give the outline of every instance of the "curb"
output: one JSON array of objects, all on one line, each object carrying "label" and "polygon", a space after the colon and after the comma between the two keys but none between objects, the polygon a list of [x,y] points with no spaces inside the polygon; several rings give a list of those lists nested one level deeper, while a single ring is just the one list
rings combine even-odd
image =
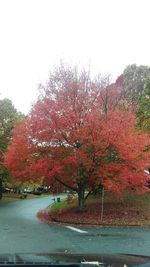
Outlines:
[{"label": "curb", "polygon": [[[86,223],[82,222],[84,223],[71,222],[67,221],[63,221],[56,219],[55,218],[50,216],[50,214],[45,210],[47,209],[39,211],[37,214],[38,219],[42,221],[43,223],[50,224],[69,225],[67,224],[71,225],[80,226],[102,227],[115,227],[113,228],[118,227],[148,227],[149,229],[150,225],[140,224],[141,225],[135,224],[131,224],[125,225],[119,224],[121,225],[117,224],[90,224]],[[41,214],[43,215],[45,216],[40,216],[39,217],[41,211]]]}]

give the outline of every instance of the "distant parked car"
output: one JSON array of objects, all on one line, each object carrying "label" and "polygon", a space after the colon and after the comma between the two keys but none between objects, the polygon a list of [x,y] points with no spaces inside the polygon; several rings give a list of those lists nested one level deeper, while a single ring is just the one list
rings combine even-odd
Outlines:
[{"label": "distant parked car", "polygon": [[35,191],[34,190],[33,188],[27,188],[26,190],[25,188],[25,192],[31,194]]},{"label": "distant parked car", "polygon": [[144,172],[148,174],[148,178],[149,178],[147,181],[145,186],[149,188],[150,188],[150,168],[147,169],[149,170],[144,170]]},{"label": "distant parked car", "polygon": [[144,170],[145,173],[150,174],[150,169],[146,170]]},{"label": "distant parked car", "polygon": [[28,188],[24,191],[29,194],[40,195],[42,192],[40,190],[31,188]]},{"label": "distant parked car", "polygon": [[50,191],[50,186],[43,185],[37,188],[38,193],[39,192],[44,193],[49,193]]},{"label": "distant parked car", "polygon": [[10,193],[14,191],[12,188],[6,188],[4,187],[2,191],[4,192],[2,193]]}]

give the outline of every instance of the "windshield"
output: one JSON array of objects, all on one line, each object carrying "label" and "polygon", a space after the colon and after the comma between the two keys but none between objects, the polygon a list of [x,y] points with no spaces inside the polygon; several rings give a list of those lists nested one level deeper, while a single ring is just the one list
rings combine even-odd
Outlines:
[{"label": "windshield", "polygon": [[[33,262],[43,262],[52,261],[59,262],[63,261],[86,264],[92,261],[95,265],[101,262],[107,265],[112,264],[117,260],[122,264],[130,265],[128,256],[132,256],[132,265],[148,263],[150,254],[150,91],[149,28],[149,11],[150,3],[146,0],[133,1],[105,0],[70,0],[33,0],[29,1],[21,0],[0,0],[0,27],[1,31],[0,56],[0,217],[0,255],[4,260],[6,255],[11,255],[13,259],[8,257],[6,261]],[[115,256],[113,263],[109,260]]]}]

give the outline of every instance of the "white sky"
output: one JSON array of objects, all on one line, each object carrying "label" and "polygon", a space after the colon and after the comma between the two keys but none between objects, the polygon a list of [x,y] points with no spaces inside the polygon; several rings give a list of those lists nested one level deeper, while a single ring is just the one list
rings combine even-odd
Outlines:
[{"label": "white sky", "polygon": [[127,65],[135,63],[139,65],[150,65],[150,0],[0,0],[0,90],[1,98],[6,97],[12,100],[17,110],[26,113],[29,111],[31,104],[36,98],[38,85],[40,82],[44,83],[48,78],[48,73],[53,66],[59,64],[60,60],[81,66],[90,66],[94,72],[111,73],[113,78],[117,77]]}]

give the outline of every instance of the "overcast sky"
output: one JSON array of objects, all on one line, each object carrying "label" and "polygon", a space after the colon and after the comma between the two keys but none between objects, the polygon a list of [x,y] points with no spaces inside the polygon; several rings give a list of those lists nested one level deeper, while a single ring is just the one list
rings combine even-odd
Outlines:
[{"label": "overcast sky", "polygon": [[120,74],[127,65],[135,63],[139,65],[150,65],[150,0],[0,0],[0,90],[1,98],[6,97],[11,99],[18,110],[27,113],[31,107],[31,103],[35,100],[38,93],[37,89],[40,82],[45,83],[48,78],[48,74],[54,65],[59,64],[60,60],[81,66],[90,66],[95,73],[100,72],[104,74],[110,73],[114,79]]}]

